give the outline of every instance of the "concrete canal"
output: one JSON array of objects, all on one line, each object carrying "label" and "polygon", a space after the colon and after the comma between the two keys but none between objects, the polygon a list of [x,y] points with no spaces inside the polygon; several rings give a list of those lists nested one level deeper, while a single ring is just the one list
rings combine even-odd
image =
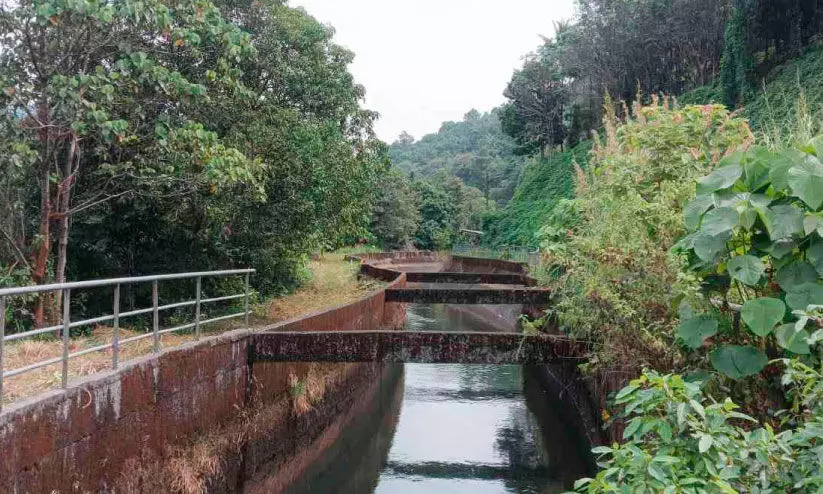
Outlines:
[{"label": "concrete canal", "polygon": [[[589,444],[580,436],[578,424],[568,422],[568,414],[560,413],[564,405],[549,397],[536,376],[539,369],[514,365],[422,364],[397,364],[390,367],[371,403],[360,403],[360,413],[353,414],[343,433],[288,491],[294,493],[379,493],[384,494],[441,493],[553,493],[568,490],[573,481],[590,472]],[[407,313],[407,328],[416,331],[512,331],[520,308],[508,306],[455,306],[410,304]]]}]

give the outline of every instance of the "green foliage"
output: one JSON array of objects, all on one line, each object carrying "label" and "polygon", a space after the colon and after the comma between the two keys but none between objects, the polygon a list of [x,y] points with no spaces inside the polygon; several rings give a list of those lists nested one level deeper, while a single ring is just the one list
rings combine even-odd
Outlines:
[{"label": "green foliage", "polygon": [[521,68],[515,71],[504,93],[509,100],[501,115],[501,119],[503,131],[514,139],[525,153],[538,151],[541,157],[545,156],[547,149],[564,143],[566,136],[566,107],[570,98],[570,89],[561,62],[564,38],[561,33],[557,35],[557,40],[546,40],[538,52],[527,56]]},{"label": "green foliage", "polygon": [[[773,344],[791,354],[809,354],[809,341],[816,341],[823,332],[813,337],[806,328],[812,321],[807,314],[823,303],[823,280],[818,269],[823,241],[818,230],[823,202],[823,165],[817,152],[823,138],[815,138],[800,149],[789,149],[775,152],[759,147],[732,154],[722,160],[711,174],[697,181],[698,197],[685,209],[693,216],[687,220],[693,230],[679,242],[678,249],[688,254],[691,269],[702,279],[711,278],[715,284],[703,286],[707,299],[717,298],[727,304],[731,301],[742,304],[741,317],[749,331],[734,327],[717,339],[720,346],[711,353],[711,361],[717,370],[732,378],[740,378],[757,373],[768,364],[764,348]],[[694,348],[695,331],[688,331],[680,335],[687,346]],[[684,321],[682,326],[692,327],[709,316],[701,315]],[[704,298],[702,305],[710,305]],[[790,314],[785,305],[794,310]]]},{"label": "green foliage", "polygon": [[0,52],[0,97],[7,110],[0,122],[0,158],[1,261],[11,266],[26,268],[33,282],[247,266],[258,268],[253,282],[262,293],[275,293],[296,284],[304,258],[314,250],[335,246],[343,239],[365,235],[377,178],[386,168],[385,146],[372,136],[373,113],[359,107],[365,93],[347,71],[354,54],[332,43],[333,32],[300,9],[290,8],[278,0],[249,1],[201,0],[95,2],[67,0],[21,1],[3,11],[0,28],[9,48]]},{"label": "green foliage", "polygon": [[723,54],[721,61],[721,73],[720,77],[723,90],[723,100],[727,107],[732,108],[736,107],[740,101],[747,88],[745,59],[746,55],[745,44],[745,13],[743,8],[737,7],[733,9],[731,18],[726,28],[724,43]]},{"label": "green foliage", "polygon": [[[575,205],[580,219],[564,238],[555,234],[552,252],[545,261],[557,266],[561,276],[548,282],[555,290],[557,314],[563,330],[596,343],[595,367],[637,369],[646,366],[673,368],[681,357],[672,347],[677,335],[677,301],[680,290],[693,290],[693,283],[682,275],[682,261],[668,251],[685,232],[682,210],[694,197],[694,180],[711,170],[726,150],[747,142],[751,136],[745,121],[731,117],[724,108],[716,106],[669,109],[665,105],[635,106],[635,117],[616,129],[614,121],[607,119],[605,144],[596,147],[586,173],[578,179]],[[679,333],[694,348],[718,331],[718,324],[697,320],[680,327]],[[747,264],[740,266],[740,276],[753,276],[757,269]],[[710,189],[729,180],[720,176],[705,185]],[[720,228],[729,220],[718,214],[715,228]]]},{"label": "green foliage", "polygon": [[[767,146],[776,148],[791,142],[805,142],[823,129],[819,127],[820,116],[823,109],[823,85],[818,83],[818,76],[823,68],[823,48],[819,45],[812,45],[803,56],[788,60],[757,80],[753,88],[749,88],[747,84],[746,100],[741,113],[749,120],[754,131]],[[719,103],[723,102],[722,85],[716,84],[699,87],[679,97],[681,103],[696,104]]]},{"label": "green foliage", "polygon": [[411,175],[413,179],[428,179],[443,172],[459,177],[467,185],[481,190],[485,198],[503,204],[511,198],[521,173],[524,159],[516,154],[516,146],[513,140],[502,132],[500,119],[501,109],[481,114],[475,110],[469,111],[461,122],[444,122],[437,133],[427,135],[415,142],[413,137],[404,133],[389,147],[389,153],[394,165]]},{"label": "green foliage", "polygon": [[465,186],[459,178],[442,174],[431,181],[417,181],[413,185],[418,197],[420,224],[415,236],[414,244],[420,249],[435,250],[443,250],[451,247],[461,229],[478,229],[481,218],[486,211],[487,205],[479,190]]},{"label": "green foliage", "polygon": [[379,183],[379,195],[374,205],[373,211],[371,231],[383,244],[386,249],[403,249],[409,247],[418,229],[420,222],[420,212],[418,208],[418,197],[408,179],[403,173],[396,169],[392,169],[382,177]]},{"label": "green foliage", "polygon": [[492,245],[537,245],[543,237],[539,232],[544,226],[551,223],[550,218],[556,206],[563,200],[573,197],[575,166],[585,167],[592,145],[591,141],[584,141],[565,152],[555,151],[544,159],[533,158],[527,163],[521,180],[511,201],[503,208],[487,217],[483,227],[486,233],[484,241]]},{"label": "green foliage", "polygon": [[598,493],[647,492],[721,493],[744,492],[818,492],[822,484],[819,440],[823,437],[820,402],[821,378],[819,373],[801,363],[788,361],[783,385],[792,387],[797,406],[796,428],[777,433],[770,425],[759,426],[754,419],[737,411],[738,407],[729,399],[717,402],[703,394],[700,382],[688,382],[678,375],[662,375],[653,371],[646,371],[617,394],[615,402],[623,408],[627,425],[624,432],[624,443],[594,449],[602,469],[594,479],[581,479],[575,486],[578,492]]}]

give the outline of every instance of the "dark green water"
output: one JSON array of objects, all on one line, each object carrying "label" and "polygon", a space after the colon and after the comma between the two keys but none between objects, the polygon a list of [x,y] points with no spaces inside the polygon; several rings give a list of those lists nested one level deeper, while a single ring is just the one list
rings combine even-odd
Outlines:
[{"label": "dark green water", "polygon": [[[575,440],[570,426],[562,423],[528,372],[519,366],[405,364],[390,369],[368,411],[347,426],[346,431],[313,472],[308,473],[294,492],[407,494],[426,493],[553,493],[567,491],[575,479],[587,475],[587,445]],[[411,305],[408,314],[408,329],[421,330],[472,331],[489,330],[470,314],[440,306]]]}]

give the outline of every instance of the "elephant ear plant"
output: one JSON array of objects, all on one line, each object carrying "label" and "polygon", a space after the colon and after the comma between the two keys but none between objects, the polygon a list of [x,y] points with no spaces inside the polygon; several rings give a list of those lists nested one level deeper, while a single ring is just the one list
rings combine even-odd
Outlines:
[{"label": "elephant ear plant", "polygon": [[820,327],[823,320],[823,205],[823,136],[818,136],[802,148],[773,152],[761,147],[735,153],[723,159],[714,172],[698,181],[696,198],[684,208],[686,225],[690,232],[674,249],[687,254],[691,268],[702,278],[705,292],[715,307],[740,310],[731,327],[716,316],[718,311],[683,310],[678,335],[684,344],[693,349],[709,346],[709,359],[716,370],[734,379],[757,374],[768,364],[770,356],[810,354],[812,346],[823,337]]}]

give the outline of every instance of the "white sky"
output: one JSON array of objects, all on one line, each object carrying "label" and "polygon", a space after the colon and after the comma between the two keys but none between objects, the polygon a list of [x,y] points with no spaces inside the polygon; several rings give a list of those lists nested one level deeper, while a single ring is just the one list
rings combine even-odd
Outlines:
[{"label": "white sky", "polygon": [[418,139],[428,133],[436,132],[443,121],[460,120],[471,108],[486,112],[504,101],[502,94],[514,70],[519,67],[523,56],[541,45],[540,35],[553,36],[553,21],[572,18],[574,0],[291,0],[290,5],[303,7],[318,20],[336,27],[335,41],[353,51],[357,57],[350,69],[358,82],[366,87],[366,107],[382,114],[375,127],[380,138],[391,144],[404,129]]}]

